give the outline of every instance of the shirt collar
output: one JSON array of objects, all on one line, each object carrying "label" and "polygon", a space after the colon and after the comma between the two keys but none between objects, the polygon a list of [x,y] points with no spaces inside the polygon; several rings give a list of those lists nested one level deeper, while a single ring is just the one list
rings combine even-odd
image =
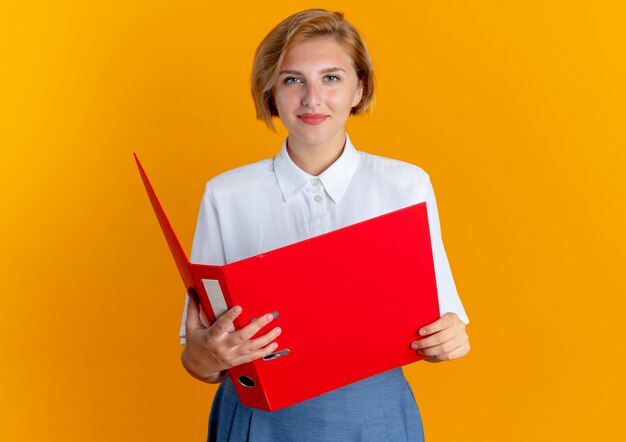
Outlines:
[{"label": "shirt collar", "polygon": [[[346,134],[346,142],[342,153],[338,159],[333,163],[323,172],[319,176],[320,181],[335,204],[338,204],[345,192],[358,166],[360,157],[359,153],[352,144],[347,132]],[[286,201],[301,191],[310,181],[314,177],[300,169],[291,159],[287,151],[287,140],[285,140],[280,151],[274,159],[274,172],[284,199]]]}]

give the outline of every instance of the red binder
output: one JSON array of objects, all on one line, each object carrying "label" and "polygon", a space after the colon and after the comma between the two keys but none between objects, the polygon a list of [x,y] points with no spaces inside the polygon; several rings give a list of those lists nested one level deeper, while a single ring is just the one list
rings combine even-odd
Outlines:
[{"label": "red binder", "polygon": [[186,288],[197,293],[205,317],[210,324],[225,310],[240,304],[244,310],[234,323],[236,330],[267,312],[278,312],[279,316],[267,327],[281,326],[283,332],[277,340],[279,346],[273,355],[230,369],[229,374],[243,405],[273,411],[317,396],[373,375],[423,359],[410,348],[410,342],[420,338],[416,330],[440,317],[427,215],[426,202],[417,204],[293,244],[222,266],[205,265],[190,263],[174,232],[136,155],[136,161],[151,202]]}]

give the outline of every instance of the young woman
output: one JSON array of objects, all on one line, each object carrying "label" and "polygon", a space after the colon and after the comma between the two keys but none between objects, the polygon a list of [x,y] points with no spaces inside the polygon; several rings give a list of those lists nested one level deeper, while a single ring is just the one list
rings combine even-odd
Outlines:
[{"label": "young woman", "polygon": [[[423,201],[427,203],[436,278],[442,318],[420,329],[423,340],[407,343],[431,362],[455,359],[468,353],[469,345],[465,327],[468,320],[457,294],[441,239],[436,202],[428,175],[417,166],[357,151],[344,130],[348,116],[366,111],[372,102],[374,88],[372,67],[368,53],[358,32],[340,13],[321,10],[308,10],[290,16],[274,28],[261,43],[255,56],[252,77],[252,90],[258,117],[273,129],[272,117],[278,116],[288,131],[288,136],[276,157],[234,169],[208,181],[201,205],[191,256],[192,262],[220,265],[246,258]],[[227,332],[243,309],[239,306],[232,307],[209,328],[201,321],[197,300],[188,298],[180,333],[185,347],[182,355],[183,365],[193,377],[209,383],[221,382],[211,410],[208,441],[421,441],[423,437],[421,418],[414,398],[401,369],[392,370],[275,412],[266,412],[241,405],[226,370],[267,355],[277,348],[276,339],[282,331],[276,327],[257,337],[251,338],[273,319],[269,313],[237,331]],[[332,327],[323,317],[311,317],[309,327]],[[354,342],[368,352],[367,343]]]}]

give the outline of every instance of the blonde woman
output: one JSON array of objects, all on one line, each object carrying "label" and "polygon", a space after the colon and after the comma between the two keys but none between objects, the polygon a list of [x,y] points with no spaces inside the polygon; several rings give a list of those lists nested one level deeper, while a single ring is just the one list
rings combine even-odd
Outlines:
[{"label": "blonde woman", "polygon": [[[192,262],[222,265],[299,241],[423,201],[427,202],[441,318],[421,329],[422,340],[407,343],[433,363],[466,356],[470,348],[465,327],[468,320],[457,293],[442,242],[435,199],[428,175],[417,166],[355,150],[345,129],[348,116],[365,112],[371,104],[374,91],[373,71],[368,52],[357,30],[337,12],[307,10],[290,16],[276,26],[258,46],[253,65],[252,92],[258,117],[273,129],[273,117],[278,117],[289,132],[276,156],[223,173],[208,182],[201,205],[191,256]],[[221,383],[211,409],[208,441],[423,441],[422,421],[414,397],[401,369],[392,370],[272,413],[250,408],[240,403],[226,369],[266,356],[275,350],[282,330],[276,327],[257,337],[251,338],[273,320],[270,312],[235,332],[226,332],[243,309],[235,305],[208,328],[201,320],[197,300],[188,298],[181,327],[183,365],[193,377],[209,383]],[[322,317],[310,317],[310,328],[332,327],[331,322]],[[372,351],[365,342],[353,342],[364,351]]]}]

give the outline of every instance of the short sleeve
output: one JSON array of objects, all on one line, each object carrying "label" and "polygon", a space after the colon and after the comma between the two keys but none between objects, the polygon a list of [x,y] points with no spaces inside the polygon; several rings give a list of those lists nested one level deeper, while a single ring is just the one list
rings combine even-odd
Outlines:
[{"label": "short sleeve", "polygon": [[[226,264],[222,235],[218,213],[214,196],[209,182],[206,186],[204,194],[201,203],[195,232],[192,247],[190,261],[194,263],[212,265],[222,265]],[[188,297],[186,294],[179,335],[181,339],[181,346],[186,343],[185,337],[186,335],[185,323],[187,315]],[[205,323],[203,318],[200,314],[200,320]]]},{"label": "short sleeve", "polygon": [[450,312],[455,313],[466,324],[470,323],[468,317],[459,298],[449,263],[442,240],[439,216],[434,191],[430,180],[428,178],[425,199],[427,204],[427,208],[435,272],[439,301],[440,315]]}]

